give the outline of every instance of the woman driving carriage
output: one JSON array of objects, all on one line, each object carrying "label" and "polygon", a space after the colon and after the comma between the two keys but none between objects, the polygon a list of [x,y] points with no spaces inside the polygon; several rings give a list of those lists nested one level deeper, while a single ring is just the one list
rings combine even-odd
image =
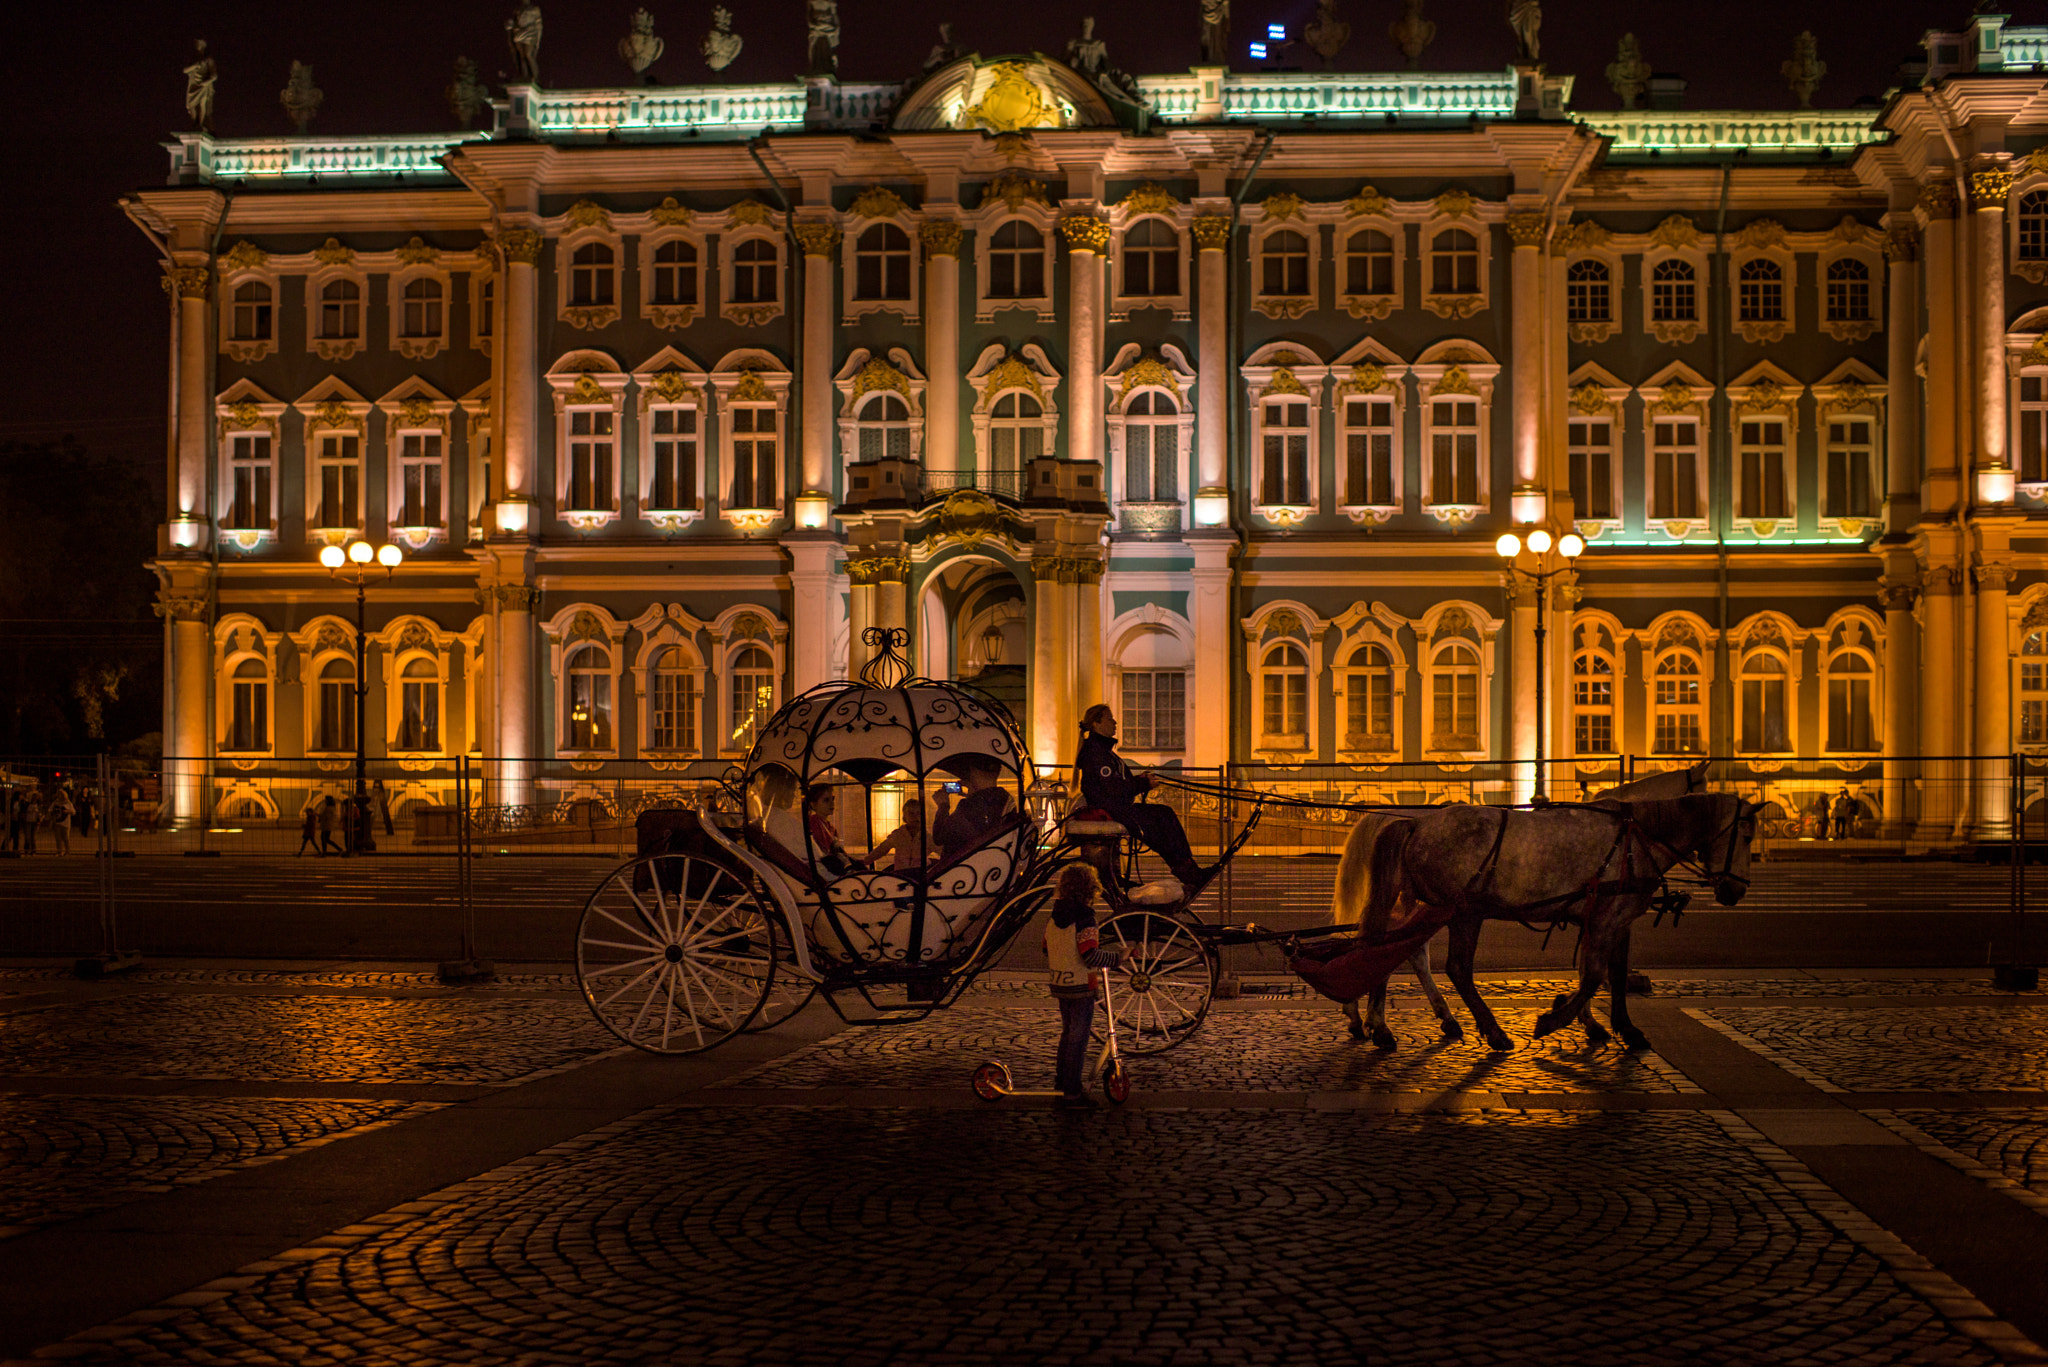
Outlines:
[{"label": "woman driving carriage", "polygon": [[1115,749],[1118,728],[1114,714],[1107,704],[1097,703],[1082,715],[1083,738],[1075,761],[1085,806],[1098,809],[1119,823],[1160,856],[1190,897],[1215,873],[1195,863],[1185,831],[1177,814],[1165,806],[1141,803],[1137,800],[1154,786],[1154,778],[1134,774]]}]

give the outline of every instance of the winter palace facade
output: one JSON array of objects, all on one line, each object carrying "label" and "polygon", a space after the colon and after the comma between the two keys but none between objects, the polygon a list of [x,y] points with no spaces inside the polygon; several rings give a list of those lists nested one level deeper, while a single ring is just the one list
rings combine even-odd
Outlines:
[{"label": "winter palace facade", "polygon": [[[369,595],[367,749],[409,772],[401,801],[440,794],[454,755],[486,758],[510,799],[571,790],[613,760],[712,772],[783,699],[862,664],[865,627],[904,627],[920,673],[978,679],[1014,705],[1041,762],[1070,758],[1079,712],[1110,700],[1135,761],[1192,765],[1474,765],[1546,753],[1594,770],[1617,757],[1737,756],[1761,782],[1790,765],[1926,839],[2002,833],[2011,807],[1999,761],[1926,766],[1949,782],[1883,781],[1882,756],[1999,756],[2048,743],[2048,87],[2048,35],[1981,15],[1965,34],[1930,34],[1926,81],[1859,111],[1574,113],[1569,81],[1532,66],[1476,75],[1193,73],[1137,80],[1143,103],[1049,57],[960,58],[903,87],[814,79],[764,87],[508,88],[487,131],[411,138],[175,139],[168,182],[123,203],[163,259],[173,353],[167,511],[156,559],[167,644],[166,755],[181,759],[173,809],[296,815],[282,761],[342,771],[354,748],[354,592],[318,564],[327,544],[395,541],[406,560]],[[1537,528],[1583,535],[1587,553],[1548,580],[1543,661],[1532,580],[1505,572],[1495,538]]]}]

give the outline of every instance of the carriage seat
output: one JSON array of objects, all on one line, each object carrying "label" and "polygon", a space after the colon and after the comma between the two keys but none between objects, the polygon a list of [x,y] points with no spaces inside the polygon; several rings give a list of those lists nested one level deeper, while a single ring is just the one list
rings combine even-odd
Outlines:
[{"label": "carriage seat", "polygon": [[1177,905],[1185,899],[1185,888],[1178,879],[1167,877],[1135,887],[1125,894],[1125,900],[1133,905],[1144,906]]},{"label": "carriage seat", "polygon": [[1090,807],[1078,809],[1070,813],[1065,820],[1065,830],[1070,837],[1087,838],[1121,837],[1128,834],[1127,828],[1103,809]]}]

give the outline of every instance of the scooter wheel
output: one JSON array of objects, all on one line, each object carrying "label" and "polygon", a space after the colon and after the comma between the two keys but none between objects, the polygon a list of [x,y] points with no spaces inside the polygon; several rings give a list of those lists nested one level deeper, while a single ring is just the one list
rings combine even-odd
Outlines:
[{"label": "scooter wheel", "polygon": [[979,1066],[973,1075],[972,1084],[974,1092],[983,1100],[994,1102],[1010,1090],[1010,1079],[1006,1068],[1001,1062],[989,1061]]},{"label": "scooter wheel", "polygon": [[1104,1066],[1102,1078],[1103,1089],[1106,1097],[1113,1105],[1121,1105],[1127,1101],[1131,1092],[1131,1080],[1120,1060],[1113,1060]]}]

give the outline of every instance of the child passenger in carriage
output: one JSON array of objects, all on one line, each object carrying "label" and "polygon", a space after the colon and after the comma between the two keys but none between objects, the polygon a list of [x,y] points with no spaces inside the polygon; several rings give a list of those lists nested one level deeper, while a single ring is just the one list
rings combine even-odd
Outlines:
[{"label": "child passenger in carriage", "polygon": [[923,803],[916,798],[903,803],[901,824],[884,839],[869,851],[868,860],[874,867],[882,868],[885,857],[892,861],[886,866],[896,873],[911,873],[921,871],[927,859],[927,843],[923,826]]},{"label": "child passenger in carriage", "polygon": [[861,866],[844,848],[831,817],[835,804],[834,790],[829,786],[820,784],[812,787],[805,795],[805,809],[813,859],[816,865],[835,876],[842,876]]}]

